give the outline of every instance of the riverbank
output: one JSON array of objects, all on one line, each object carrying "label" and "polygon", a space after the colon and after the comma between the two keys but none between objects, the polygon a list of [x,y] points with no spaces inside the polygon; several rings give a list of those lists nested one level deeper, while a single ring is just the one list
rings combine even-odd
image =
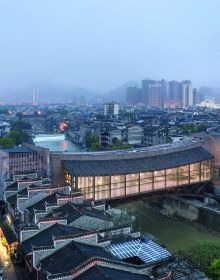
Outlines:
[{"label": "riverbank", "polygon": [[137,230],[141,230],[142,234],[149,234],[155,237],[157,241],[161,244],[165,245],[170,250],[174,252],[185,249],[199,241],[204,242],[216,242],[220,244],[220,238],[216,235],[210,232],[205,231],[197,228],[192,225],[180,220],[175,218],[169,219],[158,213],[152,210],[145,207],[141,201],[136,201],[127,204],[119,205],[115,208],[126,212],[127,216],[131,218],[132,227]]}]

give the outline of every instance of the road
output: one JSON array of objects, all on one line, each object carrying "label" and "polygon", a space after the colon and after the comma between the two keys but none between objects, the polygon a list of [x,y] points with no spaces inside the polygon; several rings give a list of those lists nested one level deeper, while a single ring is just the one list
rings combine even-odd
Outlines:
[{"label": "road", "polygon": [[1,237],[0,240],[0,266],[3,266],[4,268],[4,280],[17,280],[17,278],[15,270],[13,265],[8,254],[6,249],[2,244]]}]

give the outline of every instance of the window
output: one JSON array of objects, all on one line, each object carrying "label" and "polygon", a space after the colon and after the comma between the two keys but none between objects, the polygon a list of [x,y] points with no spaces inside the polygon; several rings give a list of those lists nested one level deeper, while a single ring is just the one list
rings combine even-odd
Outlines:
[{"label": "window", "polygon": [[190,183],[192,183],[199,182],[200,180],[200,163],[192,163],[194,164],[190,164]]},{"label": "window", "polygon": [[137,174],[127,174],[126,177],[126,194],[131,194],[140,192],[139,191],[139,173]]},{"label": "window", "polygon": [[162,170],[158,171],[154,171],[154,187],[155,191],[157,189],[161,189],[165,188],[166,184],[165,183],[165,170]]},{"label": "window", "polygon": [[111,176],[111,197],[113,197],[124,196],[125,194],[125,175],[118,175],[116,176]]},{"label": "window", "polygon": [[177,186],[178,184],[178,169],[176,168],[170,168],[172,169],[167,169],[166,172],[166,187],[170,188],[169,187]]},{"label": "window", "polygon": [[140,192],[144,192],[151,191],[153,188],[153,172],[146,172],[144,173],[140,173]]}]

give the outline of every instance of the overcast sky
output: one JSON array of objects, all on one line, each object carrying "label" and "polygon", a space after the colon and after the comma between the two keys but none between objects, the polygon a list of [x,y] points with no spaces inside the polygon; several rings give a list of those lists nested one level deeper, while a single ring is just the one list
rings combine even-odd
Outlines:
[{"label": "overcast sky", "polygon": [[40,82],[47,82],[54,85],[65,86],[77,85],[95,90],[105,91],[131,80],[140,80],[144,77],[174,79],[191,79],[195,86],[205,85],[220,86],[220,0],[65,0],[0,0],[0,88],[10,88],[25,87]]}]

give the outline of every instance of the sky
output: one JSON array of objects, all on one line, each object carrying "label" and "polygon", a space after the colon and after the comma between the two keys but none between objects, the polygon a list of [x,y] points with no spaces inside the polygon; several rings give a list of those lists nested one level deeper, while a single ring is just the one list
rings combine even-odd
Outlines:
[{"label": "sky", "polygon": [[139,81],[145,78],[176,80],[191,79],[195,86],[209,85],[220,87],[220,0],[214,0],[60,0],[0,0],[0,89],[12,89],[29,87],[38,83],[47,83],[55,86],[66,87],[78,86],[100,92],[110,90],[128,81]]}]

